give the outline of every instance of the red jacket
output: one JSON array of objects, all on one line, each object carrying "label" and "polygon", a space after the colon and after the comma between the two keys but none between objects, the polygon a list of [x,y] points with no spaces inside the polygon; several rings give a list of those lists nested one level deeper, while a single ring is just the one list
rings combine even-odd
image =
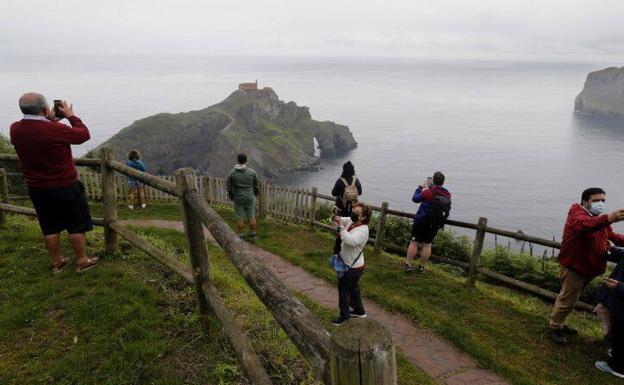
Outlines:
[{"label": "red jacket", "polygon": [[28,186],[37,188],[46,187],[63,187],[71,185],[77,181],[77,172],[73,160],[71,148],[71,144],[81,144],[90,139],[89,130],[78,117],[74,116],[68,119],[72,127],[61,123],[41,120],[31,120],[23,119],[12,124],[10,128],[11,142],[15,148],[20,161],[20,165]]},{"label": "red jacket", "polygon": [[570,268],[586,278],[593,278],[604,273],[606,269],[607,261],[605,255],[610,246],[609,240],[618,246],[624,246],[624,235],[613,232],[607,214],[595,216],[579,204],[575,203],[570,208],[564,229],[560,252],[558,258],[560,264]]}]

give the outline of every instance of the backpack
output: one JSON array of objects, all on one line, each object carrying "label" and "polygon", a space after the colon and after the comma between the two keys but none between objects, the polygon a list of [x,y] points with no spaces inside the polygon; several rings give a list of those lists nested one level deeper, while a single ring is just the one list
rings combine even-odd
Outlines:
[{"label": "backpack", "polygon": [[352,204],[358,202],[358,194],[359,196],[358,190],[356,186],[356,179],[355,175],[353,177],[352,183],[349,185],[345,178],[339,178],[344,182],[345,188],[342,195],[342,199],[343,207],[346,207],[348,203]]},{"label": "backpack", "polygon": [[443,228],[446,221],[450,213],[451,207],[451,201],[449,197],[437,194],[433,196],[433,200],[430,203],[430,208],[423,222],[428,226],[433,229],[439,229]]}]

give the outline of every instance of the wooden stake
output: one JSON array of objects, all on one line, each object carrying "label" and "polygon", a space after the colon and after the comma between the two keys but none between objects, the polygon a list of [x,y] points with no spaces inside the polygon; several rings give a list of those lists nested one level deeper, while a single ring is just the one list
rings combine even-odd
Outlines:
[{"label": "wooden stake", "polygon": [[112,148],[101,148],[101,177],[102,197],[104,224],[105,251],[107,254],[116,252],[118,249],[118,234],[110,228],[110,224],[117,221],[115,175],[114,170],[108,165],[114,158],[114,152]]},{"label": "wooden stake", "polygon": [[474,287],[476,279],[477,274],[477,270],[480,265],[480,259],[483,247],[487,224],[487,218],[483,217],[480,217],[477,225],[477,229],[474,242],[473,251],[468,270],[467,286]]}]

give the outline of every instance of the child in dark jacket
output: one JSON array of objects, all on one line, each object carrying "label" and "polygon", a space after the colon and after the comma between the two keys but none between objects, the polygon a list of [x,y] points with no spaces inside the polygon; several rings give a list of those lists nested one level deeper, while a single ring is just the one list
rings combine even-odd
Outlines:
[{"label": "child in dark jacket", "polygon": [[[132,210],[134,208],[135,198],[138,196],[141,209],[146,207],[145,196],[145,188],[144,184],[137,180],[131,177],[128,177],[129,197],[129,203],[128,208]],[[132,168],[143,172],[146,170],[144,162],[141,159],[141,153],[137,150],[131,150],[128,154],[128,158],[127,165]]]},{"label": "child in dark jacket", "polygon": [[620,378],[624,378],[624,250],[612,246],[607,259],[613,262],[617,262],[617,265],[603,286],[599,288],[597,295],[599,303],[609,311],[602,314],[610,316],[610,334],[612,341],[612,345],[610,357],[607,361],[599,361],[594,364],[597,368]]}]

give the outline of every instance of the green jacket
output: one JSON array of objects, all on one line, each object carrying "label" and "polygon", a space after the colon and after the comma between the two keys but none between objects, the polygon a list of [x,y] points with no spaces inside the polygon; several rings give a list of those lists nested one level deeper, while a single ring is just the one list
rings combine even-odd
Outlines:
[{"label": "green jacket", "polygon": [[239,204],[248,204],[253,202],[259,193],[258,177],[255,171],[249,167],[239,168],[235,168],[231,170],[227,178],[226,185],[229,198]]}]

